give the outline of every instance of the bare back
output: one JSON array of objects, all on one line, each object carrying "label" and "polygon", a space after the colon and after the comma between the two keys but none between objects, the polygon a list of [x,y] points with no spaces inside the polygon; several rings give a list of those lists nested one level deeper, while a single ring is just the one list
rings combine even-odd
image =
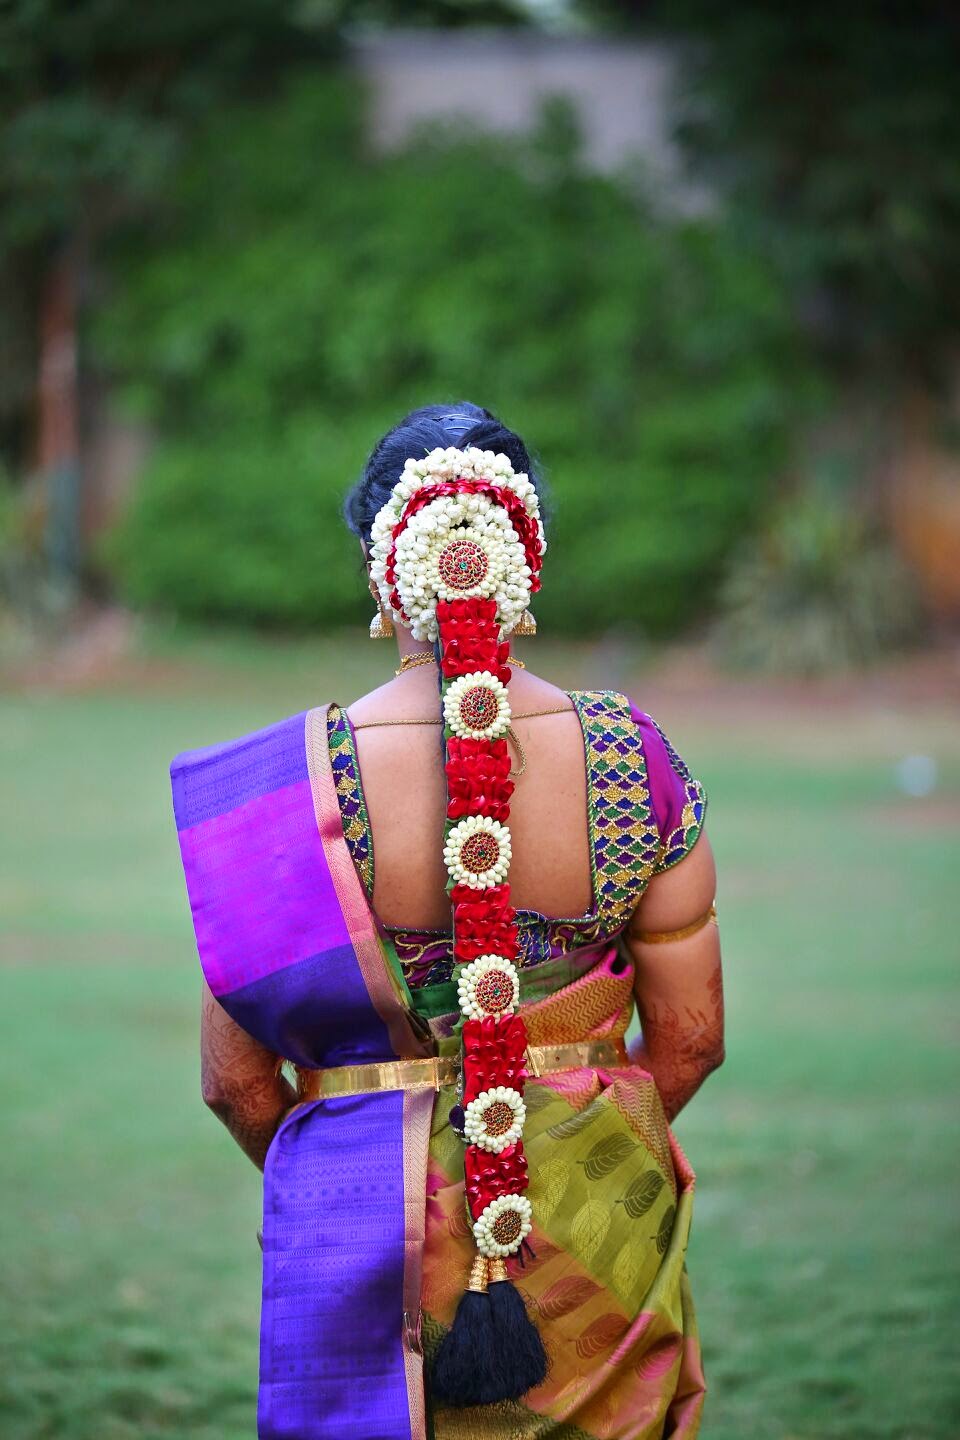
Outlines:
[{"label": "bare back", "polygon": [[[385,925],[406,929],[449,929],[450,905],[445,890],[446,874],[438,841],[444,823],[445,791],[436,669],[428,666],[408,672],[356,701],[347,712],[356,732],[357,749],[376,858],[373,905]],[[513,904],[554,917],[579,917],[591,909],[592,897],[585,751],[580,720],[568,694],[528,671],[518,671],[511,677],[510,694],[514,730],[526,756],[525,770],[516,779],[509,820],[513,843],[510,879]],[[511,745],[514,771],[521,766]],[[426,720],[427,724],[396,724],[408,720]]]}]

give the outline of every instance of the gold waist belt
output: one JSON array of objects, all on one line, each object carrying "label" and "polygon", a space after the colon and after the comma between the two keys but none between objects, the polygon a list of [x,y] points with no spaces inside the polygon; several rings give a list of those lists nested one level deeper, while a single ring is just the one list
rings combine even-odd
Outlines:
[{"label": "gold waist belt", "polygon": [[[439,1089],[455,1083],[459,1069],[459,1058],[454,1056],[440,1056],[341,1066],[323,1070],[297,1070],[298,1094],[301,1101],[310,1101],[325,1097],[350,1095],[385,1090]],[[526,1068],[530,1077],[581,1068],[610,1068],[630,1063],[623,1040],[601,1040],[569,1043],[553,1046],[528,1046],[526,1054]]]}]

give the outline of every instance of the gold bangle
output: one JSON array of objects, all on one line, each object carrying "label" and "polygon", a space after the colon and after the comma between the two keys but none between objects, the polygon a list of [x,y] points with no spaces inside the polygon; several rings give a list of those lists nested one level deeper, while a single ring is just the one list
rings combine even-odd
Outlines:
[{"label": "gold bangle", "polygon": [[705,913],[687,926],[671,931],[664,932],[642,931],[634,932],[632,938],[648,944],[659,944],[682,940],[696,934],[709,923],[718,924],[716,905],[714,902]]}]

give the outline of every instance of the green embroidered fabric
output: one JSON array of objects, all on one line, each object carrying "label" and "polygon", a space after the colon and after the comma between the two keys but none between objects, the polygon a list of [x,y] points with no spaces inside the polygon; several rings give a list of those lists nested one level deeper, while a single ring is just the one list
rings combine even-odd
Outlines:
[{"label": "green embroidered fabric", "polygon": [[614,691],[573,692],[572,697],[580,715],[586,743],[590,834],[595,906],[608,925],[611,934],[625,925],[658,862],[661,840],[652,809],[643,748],[626,697]]},{"label": "green embroidered fabric", "polygon": [[347,844],[368,896],[372,896],[374,880],[372,836],[364,795],[352,730],[345,714],[339,705],[330,705],[327,719],[328,739],[332,770]]}]

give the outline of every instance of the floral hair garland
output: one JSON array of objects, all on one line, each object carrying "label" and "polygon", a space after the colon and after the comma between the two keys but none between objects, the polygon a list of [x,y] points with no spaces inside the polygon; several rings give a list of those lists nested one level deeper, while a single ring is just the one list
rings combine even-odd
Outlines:
[{"label": "floral hair garland", "polygon": [[[490,598],[495,601],[494,619],[507,634],[521,618],[532,593],[539,588],[539,570],[546,547],[535,488],[526,474],[516,474],[507,456],[486,450],[436,449],[423,459],[408,459],[388,501],[376,515],[371,531],[371,577],[376,584],[384,607],[397,622],[408,626],[417,640],[437,641],[439,629],[438,603]],[[468,613],[461,609],[449,619],[463,620]]]},{"label": "floral hair garland", "polygon": [[[489,1281],[507,1279],[503,1261],[519,1251],[532,1227],[523,1146],[526,1027],[518,1010],[517,927],[508,878],[511,855],[509,804],[513,789],[505,734],[510,724],[508,644],[502,637],[515,627],[537,589],[545,544],[536,491],[526,474],[516,474],[507,456],[477,449],[449,448],[406,463],[401,478],[371,527],[371,572],[385,608],[419,640],[439,641],[448,800],[443,849],[453,916],[454,974],[462,1017],[461,1103],[451,1111],[451,1122],[465,1141],[465,1197],[478,1254],[470,1282],[475,1300]],[[448,1400],[459,1404],[520,1394],[539,1378],[536,1365],[525,1377],[508,1373],[517,1336],[500,1336],[497,1375],[463,1382],[453,1351],[487,1350],[458,1319],[434,1374],[438,1392],[443,1369]],[[513,1286],[491,1285],[504,1296]]]}]

